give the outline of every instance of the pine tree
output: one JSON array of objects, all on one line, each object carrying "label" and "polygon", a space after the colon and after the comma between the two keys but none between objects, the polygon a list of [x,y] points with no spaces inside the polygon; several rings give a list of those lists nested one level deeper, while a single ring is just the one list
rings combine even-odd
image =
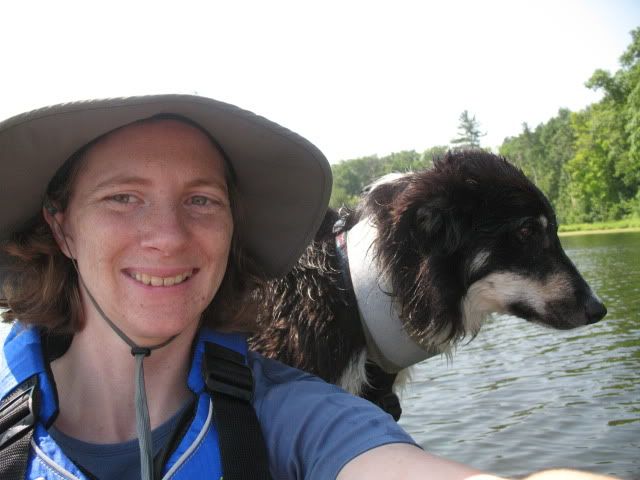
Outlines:
[{"label": "pine tree", "polygon": [[471,116],[467,110],[464,110],[459,118],[458,135],[456,138],[451,140],[452,144],[457,147],[467,147],[480,148],[480,138],[486,135],[486,133],[481,133],[479,126],[479,122],[476,120],[475,115]]}]

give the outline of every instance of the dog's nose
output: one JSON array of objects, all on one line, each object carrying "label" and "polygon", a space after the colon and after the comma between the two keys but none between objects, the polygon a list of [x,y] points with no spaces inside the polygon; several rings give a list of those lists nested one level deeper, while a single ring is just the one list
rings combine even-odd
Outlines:
[{"label": "dog's nose", "polygon": [[606,316],[607,310],[604,304],[594,297],[591,297],[587,302],[585,309],[586,313],[587,320],[587,324],[592,324],[597,322]]}]

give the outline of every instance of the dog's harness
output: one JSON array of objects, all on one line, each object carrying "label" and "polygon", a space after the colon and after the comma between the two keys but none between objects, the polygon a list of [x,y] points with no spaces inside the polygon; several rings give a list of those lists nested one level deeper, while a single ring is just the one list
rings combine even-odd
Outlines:
[{"label": "dog's harness", "polygon": [[361,396],[366,399],[377,405],[392,416],[396,422],[400,419],[402,412],[401,404],[398,397],[393,391],[393,386],[397,377],[397,373],[388,373],[383,370],[375,363],[371,362],[367,362],[365,368],[368,382],[362,389]]},{"label": "dog's harness", "polygon": [[392,386],[399,371],[423,360],[439,354],[438,349],[426,350],[415,342],[406,332],[400,318],[391,287],[387,279],[381,272],[377,262],[374,242],[377,236],[377,230],[369,218],[364,218],[347,232],[343,230],[344,222],[340,219],[333,228],[336,233],[336,245],[344,288],[349,298],[349,303],[357,306],[357,312],[361,322],[367,344],[368,361],[366,367],[366,371],[369,384],[362,393],[363,397],[373,402],[398,419],[401,413],[398,397],[392,392]]},{"label": "dog's harness", "polygon": [[397,372],[440,353],[437,349],[425,349],[409,336],[405,330],[394,299],[393,290],[387,277],[380,270],[376,255],[375,241],[378,231],[369,218],[364,218],[349,230],[346,241],[349,259],[350,275],[368,346],[369,356],[386,372]]},{"label": "dog's harness", "polygon": [[[360,396],[365,399],[377,405],[392,416],[397,421],[400,419],[402,411],[398,397],[392,390],[393,385],[397,376],[397,372],[391,373],[386,372],[378,365],[372,361],[368,361],[365,366],[367,381]],[[347,251],[346,232],[341,230],[344,228],[344,222],[341,218],[334,227],[334,232],[339,231],[335,236],[337,256],[339,261],[341,282],[340,289],[346,294],[347,305],[358,317],[363,324],[358,307],[357,301],[352,285]]]}]

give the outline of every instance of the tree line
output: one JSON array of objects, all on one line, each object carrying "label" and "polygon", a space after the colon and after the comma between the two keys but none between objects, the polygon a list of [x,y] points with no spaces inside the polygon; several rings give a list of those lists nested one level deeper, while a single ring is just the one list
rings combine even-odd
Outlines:
[{"label": "tree line", "polygon": [[[587,87],[603,93],[602,99],[577,112],[562,108],[553,118],[533,128],[524,123],[520,135],[506,138],[498,149],[499,153],[522,169],[549,198],[554,205],[560,221],[564,223],[577,223],[616,220],[629,217],[640,217],[640,26],[631,32],[632,41],[620,58],[620,67],[614,74],[598,69],[586,83]],[[394,153],[384,157],[370,156],[343,161],[333,165],[334,184],[330,206],[353,205],[364,187],[386,173],[416,170],[429,167],[434,156],[443,154],[451,148],[480,146],[481,132],[475,117],[465,110],[460,117],[458,136],[448,145],[435,146],[421,153],[412,150]]]}]

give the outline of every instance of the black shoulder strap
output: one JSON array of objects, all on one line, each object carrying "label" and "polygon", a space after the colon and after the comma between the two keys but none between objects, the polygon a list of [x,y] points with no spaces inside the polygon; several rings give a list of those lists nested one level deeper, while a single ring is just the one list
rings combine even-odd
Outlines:
[{"label": "black shoulder strap", "polygon": [[0,478],[4,480],[24,480],[26,473],[31,441],[36,421],[36,416],[39,411],[40,393],[38,386],[38,376],[34,375],[15,388],[13,392],[0,402]]},{"label": "black shoulder strap", "polygon": [[251,403],[254,385],[252,372],[244,361],[244,356],[232,350],[213,343],[205,343],[205,352],[203,364],[203,373],[207,389],[212,395],[215,422],[218,430],[222,465],[224,480],[271,480],[265,443],[255,411]]},{"label": "black shoulder strap", "polygon": [[397,376],[395,373],[387,373],[375,363],[371,362],[367,362],[365,367],[367,376],[368,384],[365,384],[361,393],[362,397],[377,405],[392,416],[396,422],[400,419],[402,412],[401,406],[398,397],[393,391],[393,385]]}]

